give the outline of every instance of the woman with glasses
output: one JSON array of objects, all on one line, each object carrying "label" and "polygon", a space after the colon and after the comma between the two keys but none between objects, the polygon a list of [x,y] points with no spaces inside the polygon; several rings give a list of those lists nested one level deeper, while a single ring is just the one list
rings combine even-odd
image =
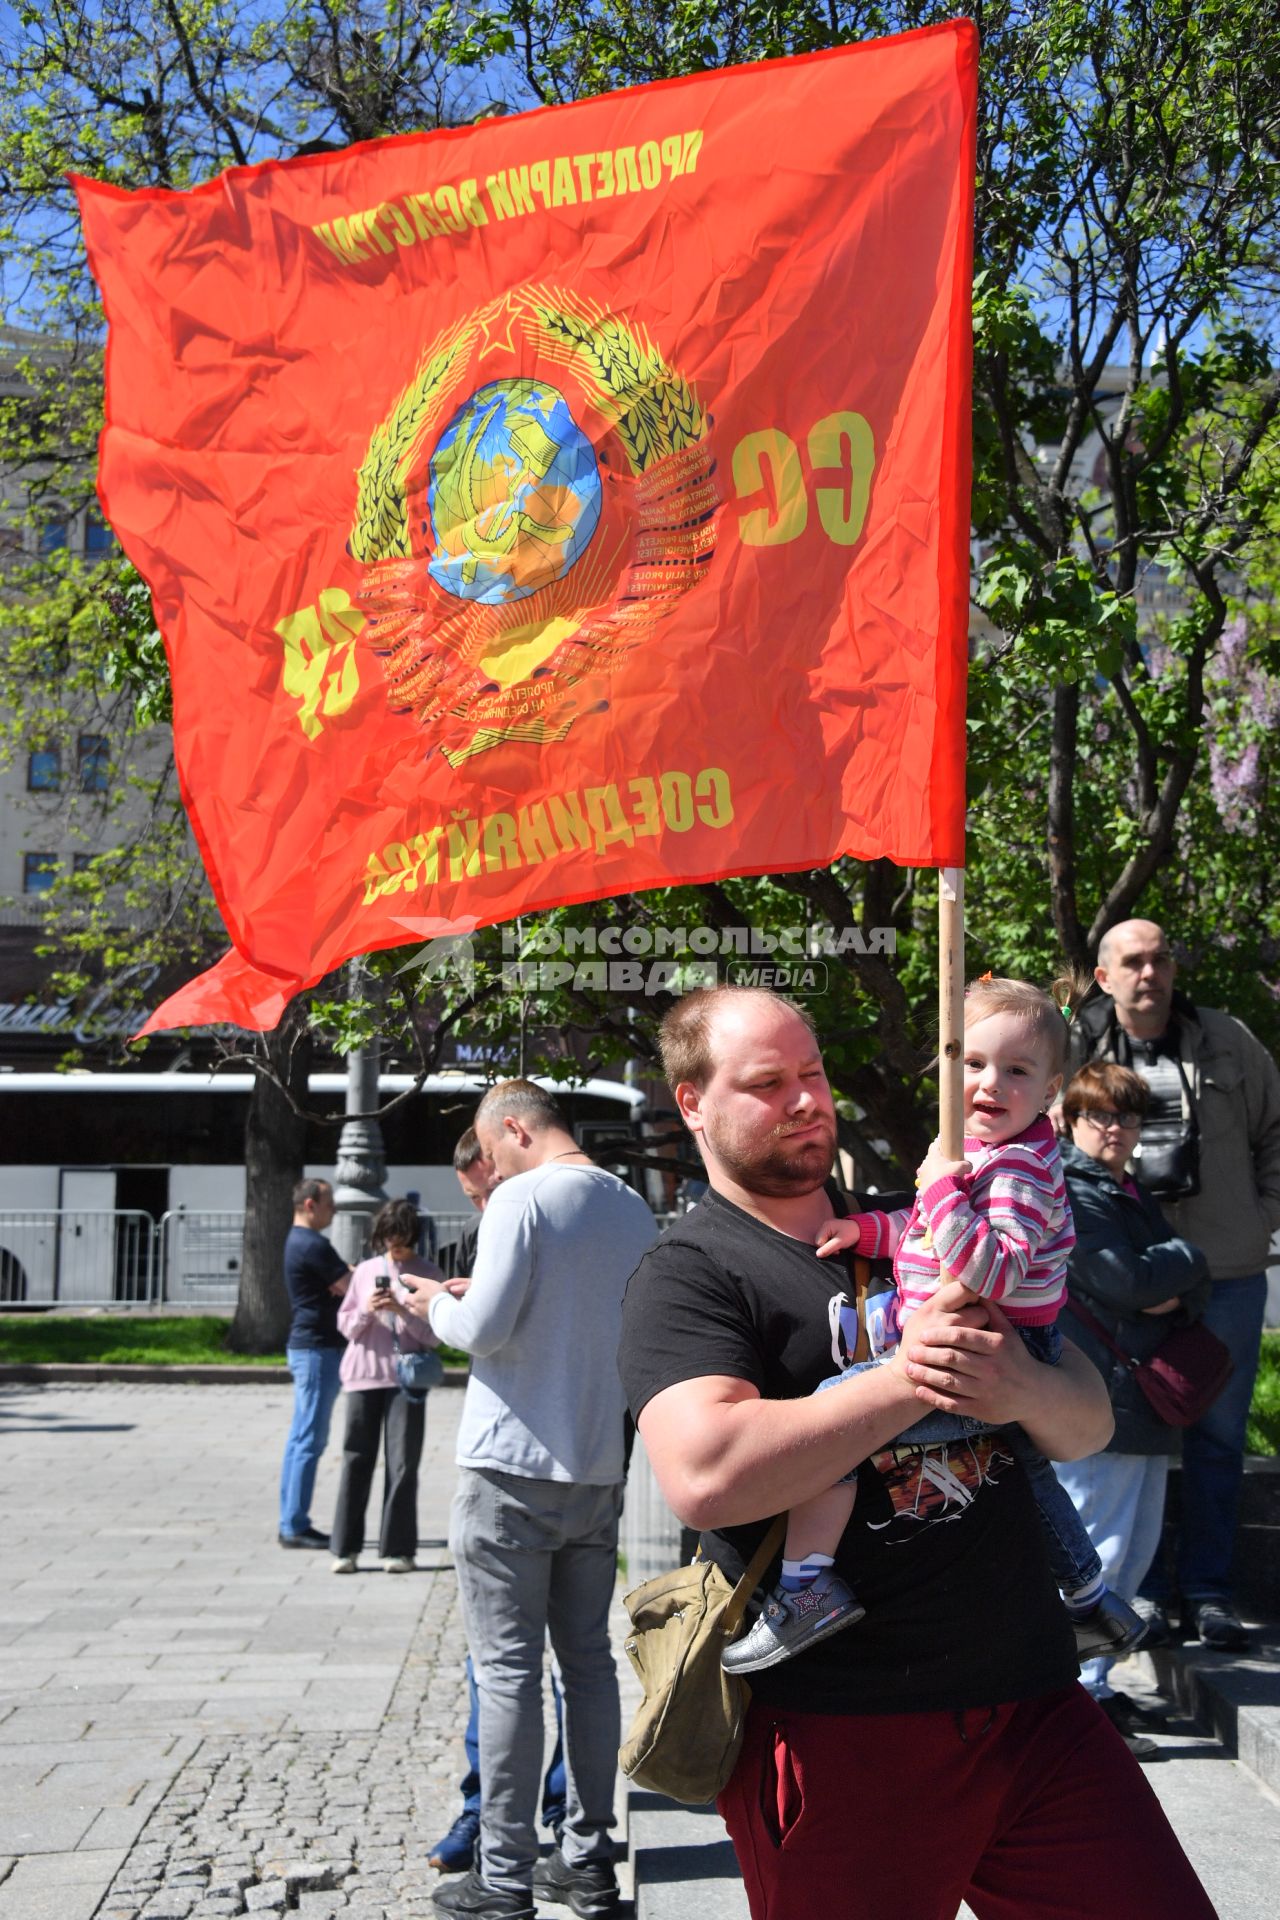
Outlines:
[{"label": "woman with glasses", "polygon": [[[1200,1249],[1173,1234],[1157,1202],[1125,1171],[1139,1138],[1148,1099],[1147,1083],[1132,1070],[1107,1062],[1092,1062],[1074,1076],[1062,1100],[1070,1137],[1061,1154],[1077,1240],[1068,1264],[1068,1305],[1060,1325],[1089,1357],[1107,1382],[1117,1424],[1106,1452],[1057,1466],[1058,1477],[1074,1501],[1102,1562],[1105,1581],[1131,1603],[1160,1545],[1168,1460],[1179,1453],[1181,1433],[1158,1418],[1125,1365],[1069,1309],[1076,1298],[1129,1358],[1149,1359],[1174,1327],[1198,1318],[1210,1294],[1209,1267]],[[1164,1720],[1109,1687],[1107,1658],[1085,1662],[1080,1677],[1139,1759],[1151,1758],[1159,1749],[1143,1730]]]}]

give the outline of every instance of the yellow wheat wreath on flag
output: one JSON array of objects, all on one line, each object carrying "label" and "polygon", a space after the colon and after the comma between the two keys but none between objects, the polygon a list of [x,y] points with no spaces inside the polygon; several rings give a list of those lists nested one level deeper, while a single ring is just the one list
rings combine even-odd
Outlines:
[{"label": "yellow wheat wreath on flag", "polygon": [[414,378],[374,433],[358,474],[357,507],[349,546],[354,557],[365,564],[412,555],[407,510],[408,485],[424,443],[438,423],[456,378],[481,336],[505,314],[512,314],[538,357],[572,367],[590,386],[604,414],[614,424],[634,474],[640,476],[658,461],[704,440],[708,421],[686,378],[670,365],[641,329],[632,329],[585,298],[561,289],[533,289],[503,298],[457,323],[432,342]]}]

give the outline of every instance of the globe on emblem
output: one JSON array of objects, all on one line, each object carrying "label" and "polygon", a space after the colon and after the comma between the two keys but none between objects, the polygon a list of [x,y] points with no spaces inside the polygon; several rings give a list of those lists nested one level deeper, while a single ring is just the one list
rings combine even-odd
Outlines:
[{"label": "globe on emblem", "polygon": [[573,419],[563,395],[544,381],[518,378],[494,381],[473,392],[444,428],[429,463],[428,503],[434,548],[428,571],[442,589],[469,601],[500,603],[521,600],[563,577],[583,554],[595,531],[601,510],[601,484],[594,448]]}]

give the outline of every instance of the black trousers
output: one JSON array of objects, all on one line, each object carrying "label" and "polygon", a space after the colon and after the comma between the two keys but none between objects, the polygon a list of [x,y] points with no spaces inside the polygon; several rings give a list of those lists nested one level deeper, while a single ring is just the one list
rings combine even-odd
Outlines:
[{"label": "black trousers", "polygon": [[381,1440],[384,1454],[383,1502],[378,1548],[383,1558],[413,1557],[417,1544],[417,1477],[425,1427],[425,1400],[410,1400],[396,1388],[376,1388],[345,1393],[347,1412],[341,1480],[329,1549],[338,1558],[356,1557],[364,1545],[366,1512]]}]

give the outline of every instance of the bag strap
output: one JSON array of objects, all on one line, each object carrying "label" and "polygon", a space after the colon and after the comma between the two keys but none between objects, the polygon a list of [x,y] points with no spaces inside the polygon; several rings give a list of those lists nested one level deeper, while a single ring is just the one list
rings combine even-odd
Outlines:
[{"label": "bag strap", "polygon": [[[732,1634],[740,1623],[747,1604],[760,1582],[767,1567],[785,1538],[786,1515],[779,1515],[774,1519],[735,1587],[721,1617],[726,1634]],[[858,1329],[853,1358],[856,1362],[869,1358],[869,1341],[866,1326],[865,1304],[871,1280],[871,1265],[867,1257],[855,1255],[852,1261]]]},{"label": "bag strap", "polygon": [[[393,1314],[390,1330],[393,1343],[393,1351],[398,1356],[402,1353],[402,1349],[398,1331],[399,1325],[399,1314]],[[389,1256],[384,1252],[383,1257],[383,1263],[389,1283],[396,1278]]]},{"label": "bag strap", "polygon": [[1087,1328],[1118,1358],[1127,1366],[1134,1370],[1143,1363],[1124,1351],[1113,1338],[1109,1336],[1101,1324],[1093,1314],[1072,1296],[1068,1295],[1064,1303],[1068,1310]]},{"label": "bag strap", "polygon": [[735,1631],[741,1620],[750,1597],[759,1585],[766,1569],[785,1536],[786,1515],[779,1515],[774,1519],[752,1557],[725,1607],[721,1616],[724,1632],[729,1636]]},{"label": "bag strap", "polygon": [[869,1337],[866,1324],[866,1302],[871,1280],[871,1263],[866,1257],[855,1254],[853,1260],[855,1303],[858,1330],[852,1360],[856,1365],[870,1358]]}]

